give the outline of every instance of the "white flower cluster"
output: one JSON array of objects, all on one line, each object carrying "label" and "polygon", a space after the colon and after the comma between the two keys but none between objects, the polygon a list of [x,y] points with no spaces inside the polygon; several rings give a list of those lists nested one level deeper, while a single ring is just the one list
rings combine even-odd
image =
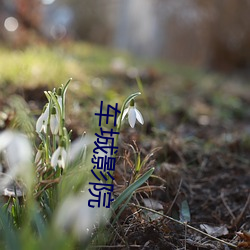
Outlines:
[{"label": "white flower cluster", "polygon": [[56,95],[56,97],[59,107],[59,109],[57,105],[52,105],[50,102],[46,104],[43,111],[41,115],[38,119],[36,125],[36,131],[37,133],[41,133],[42,132],[46,134],[48,125],[49,125],[51,132],[54,135],[58,134],[59,130],[60,122],[62,111],[62,98],[60,95]]},{"label": "white flower cluster", "polygon": [[[45,105],[42,113],[38,119],[36,125],[36,131],[39,135],[44,134],[45,138],[51,132],[52,137],[56,138],[58,146],[54,151],[50,159],[50,164],[55,170],[57,166],[60,168],[64,169],[66,165],[67,158],[67,154],[64,140],[61,131],[63,126],[62,121],[66,118],[63,115],[63,105],[62,88],[58,88],[58,93],[52,92],[47,92],[48,103]],[[46,142],[46,141],[40,145],[37,152],[35,159],[35,163],[40,166],[43,156],[45,150],[43,146]],[[44,138],[41,135],[40,138]],[[49,133],[48,127],[50,131]],[[48,144],[47,147],[48,149]]]}]

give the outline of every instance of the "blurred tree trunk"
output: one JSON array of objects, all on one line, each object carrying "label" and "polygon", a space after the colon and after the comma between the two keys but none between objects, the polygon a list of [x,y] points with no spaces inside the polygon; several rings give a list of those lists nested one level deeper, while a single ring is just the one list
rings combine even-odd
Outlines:
[{"label": "blurred tree trunk", "polygon": [[213,68],[225,71],[230,71],[234,69],[244,69],[250,66],[250,14],[250,1],[246,0],[236,1],[238,0],[222,0],[218,1],[214,0],[213,1],[209,0],[211,6],[212,4],[210,21],[207,25],[207,30],[209,34],[209,46],[210,54],[208,60],[209,65]]},{"label": "blurred tree trunk", "polygon": [[18,19],[20,24],[24,29],[28,30],[39,31],[40,27],[41,19],[41,5],[40,1],[36,0],[16,0],[15,3],[16,3],[17,19]]},{"label": "blurred tree trunk", "polygon": [[73,28],[75,32],[75,37],[78,39],[82,39],[97,43],[104,44],[110,44],[112,37],[112,30],[113,28],[112,21],[110,21],[110,15],[113,15],[112,10],[113,1],[93,0],[80,0],[82,1],[76,0],[64,0],[64,2],[68,3],[73,10],[75,19],[73,24]]},{"label": "blurred tree trunk", "polygon": [[41,2],[38,0],[15,0],[16,10],[16,16],[18,20],[19,24],[19,41],[20,45],[24,45],[27,44],[36,37],[43,35],[40,33],[41,21],[42,21],[41,14]]},{"label": "blurred tree trunk", "polygon": [[161,3],[161,9],[165,11],[165,32],[166,41],[165,46],[166,58],[179,62],[193,64],[200,64],[209,68],[225,71],[239,70],[247,70],[250,65],[250,5],[250,0],[211,0],[207,1],[203,0],[187,0],[183,1],[167,0],[159,0]]}]

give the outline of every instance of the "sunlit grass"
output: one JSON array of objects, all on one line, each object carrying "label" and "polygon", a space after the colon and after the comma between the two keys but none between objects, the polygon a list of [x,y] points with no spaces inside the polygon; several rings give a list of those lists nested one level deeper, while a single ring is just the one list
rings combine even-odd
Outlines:
[{"label": "sunlit grass", "polygon": [[182,67],[169,63],[152,59],[140,58],[133,57],[127,53],[120,51],[80,42],[70,42],[59,45],[52,45],[48,46],[44,45],[35,45],[22,49],[14,49],[1,45],[0,46],[0,84],[4,83],[8,83],[25,86],[30,85],[37,85],[44,84],[52,86],[59,82],[63,82],[70,77],[78,81],[87,82],[90,78],[107,74],[112,72],[112,63],[115,58],[120,58],[124,63],[126,71],[129,68],[145,69],[149,67],[155,68],[157,72],[173,75],[179,74],[180,72],[190,79],[201,77],[202,73],[201,71],[191,67]]},{"label": "sunlit grass", "polygon": [[[165,117],[169,120],[166,116],[176,112],[186,113],[189,118],[197,115],[193,110],[197,105],[196,98],[200,102],[207,104],[211,110],[211,114],[216,118],[222,119],[226,118],[230,119],[244,115],[244,109],[242,109],[242,104],[232,92],[232,85],[227,89],[225,82],[225,77],[220,75],[189,66],[179,65],[165,61],[143,58],[137,58],[124,52],[109,48],[81,42],[68,42],[63,44],[46,46],[46,45],[30,46],[21,50],[12,49],[8,47],[0,46],[0,85],[12,85],[20,87],[35,87],[39,85],[45,85],[49,87],[54,87],[59,82],[66,82],[64,81],[72,76],[73,80],[71,89],[72,99],[82,107],[89,104],[93,107],[92,103],[98,103],[102,100],[119,102],[129,93],[137,91],[137,87],[136,80],[127,76],[127,71],[132,68],[142,71],[142,77],[145,77],[144,73],[152,69],[155,75],[160,78],[155,81],[150,79],[142,80],[149,99],[155,99],[151,108],[155,108],[158,117]],[[113,63],[117,58],[124,63],[122,72],[116,72],[112,66]],[[212,110],[218,108],[216,112]],[[93,112],[90,108],[89,112]],[[168,120],[166,124],[170,124]]]},{"label": "sunlit grass", "polygon": [[26,86],[44,84],[55,85],[58,81],[63,82],[71,76],[75,78],[84,81],[85,73],[84,69],[79,61],[73,58],[66,55],[61,48],[56,47],[36,46],[29,47],[25,49],[21,50],[15,50],[7,48],[0,46],[0,54],[1,58],[0,63],[0,83],[9,83],[13,84]]},{"label": "sunlit grass", "polygon": [[122,57],[129,63],[129,57],[124,53],[112,51],[111,49],[95,46],[85,43],[66,43],[66,44],[55,46],[57,45],[45,46],[46,45],[31,46],[21,50],[17,50],[1,46],[0,47],[0,83],[10,83],[27,86],[28,85],[49,84],[52,86],[58,82],[62,82],[71,77],[76,80],[85,82],[91,77],[106,73],[110,70],[111,61],[117,56]]},{"label": "sunlit grass", "polygon": [[24,85],[41,84],[55,81],[56,77],[58,77],[62,79],[66,77],[67,72],[66,67],[66,63],[62,61],[59,54],[54,52],[50,50],[45,47],[31,47],[21,51],[12,50],[1,47],[0,50],[1,57],[0,66],[0,81],[19,85]]}]

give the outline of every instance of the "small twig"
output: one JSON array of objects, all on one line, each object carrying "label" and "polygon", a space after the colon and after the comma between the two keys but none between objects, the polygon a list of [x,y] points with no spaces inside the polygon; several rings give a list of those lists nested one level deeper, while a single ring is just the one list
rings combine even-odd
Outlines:
[{"label": "small twig", "polygon": [[135,192],[135,193],[139,193],[144,191],[145,192],[151,192],[158,189],[158,190],[161,189],[159,190],[163,190],[166,188],[159,186],[148,185],[148,186],[139,187]]},{"label": "small twig", "polygon": [[40,183],[43,184],[57,183],[61,182],[60,181],[60,178],[55,178],[57,179],[53,179],[41,180]]},{"label": "small twig", "polygon": [[[52,180],[48,183],[38,192],[33,196],[36,198],[38,198],[42,193],[43,192],[47,189],[53,186],[53,184],[58,183],[60,182],[57,180],[61,178],[56,178],[58,179]],[[40,186],[40,183],[39,184]]]},{"label": "small twig", "polygon": [[[113,249],[128,247],[127,245],[119,245],[111,246],[101,245],[97,245],[95,246],[89,246],[90,249],[96,248],[100,249],[98,248],[115,248]],[[141,245],[129,245],[129,247],[137,248],[141,248],[143,246]]]},{"label": "small twig", "polygon": [[136,208],[144,209],[146,210],[154,213],[164,217],[170,220],[187,227],[188,228],[200,233],[212,239],[220,242],[234,248],[237,248],[237,246],[233,244],[220,239],[210,235],[200,230],[189,225],[185,222],[182,222],[172,218],[172,217],[165,215],[152,209],[139,205],[138,205],[131,203],[127,205],[138,207]]}]

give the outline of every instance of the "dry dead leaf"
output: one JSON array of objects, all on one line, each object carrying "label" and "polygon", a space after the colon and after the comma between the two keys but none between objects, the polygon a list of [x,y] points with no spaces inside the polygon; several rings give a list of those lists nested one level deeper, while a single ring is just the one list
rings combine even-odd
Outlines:
[{"label": "dry dead leaf", "polygon": [[249,248],[250,250],[250,232],[242,231],[244,232],[237,232],[237,235],[241,238],[239,239],[243,240],[242,242],[238,243],[238,247],[243,248]]},{"label": "dry dead leaf", "polygon": [[161,202],[158,201],[150,198],[144,198],[143,201],[145,206],[149,208],[157,211],[159,210],[163,210],[163,204],[162,206]]},{"label": "dry dead leaf", "polygon": [[[159,201],[149,198],[144,198],[143,201],[145,206],[153,210],[155,210],[161,213],[163,213],[163,206]],[[158,214],[153,213],[148,211],[143,212],[146,214],[147,218],[148,218],[152,221],[156,220],[162,217]]]},{"label": "dry dead leaf", "polygon": [[228,230],[226,226],[225,225],[219,226],[211,226],[206,224],[202,224],[201,223],[200,228],[208,234],[214,236],[214,237],[218,237],[223,235],[227,235],[228,234]]}]

